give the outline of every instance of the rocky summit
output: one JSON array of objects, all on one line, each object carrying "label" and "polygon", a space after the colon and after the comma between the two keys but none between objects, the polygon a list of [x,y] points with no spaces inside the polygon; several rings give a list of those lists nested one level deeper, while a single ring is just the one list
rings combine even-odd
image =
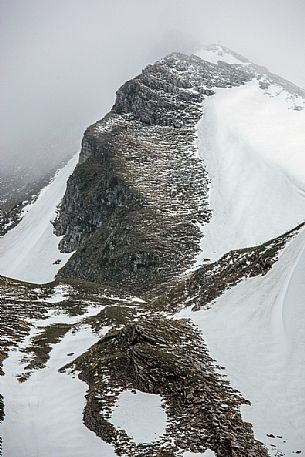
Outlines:
[{"label": "rocky summit", "polygon": [[[119,88],[112,111],[85,131],[79,156],[68,163],[43,190],[28,203],[20,196],[20,212],[8,209],[0,233],[1,346],[0,355],[0,427],[3,457],[81,456],[172,457],[208,456],[227,457],[290,456],[305,452],[300,373],[303,329],[302,286],[304,235],[304,182],[286,162],[284,152],[271,154],[276,135],[269,139],[270,128],[258,121],[267,114],[275,126],[285,116],[286,134],[304,118],[305,95],[302,89],[224,47],[213,45],[192,56],[174,53],[145,68],[142,73]],[[295,135],[291,147],[298,148],[298,139]],[[274,189],[283,189],[280,199]]]}]

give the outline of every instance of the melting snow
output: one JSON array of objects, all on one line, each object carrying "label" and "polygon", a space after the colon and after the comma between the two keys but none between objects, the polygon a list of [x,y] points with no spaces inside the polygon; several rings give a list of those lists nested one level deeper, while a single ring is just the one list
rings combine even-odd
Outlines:
[{"label": "melting snow", "polygon": [[50,297],[45,300],[48,303],[59,303],[64,301],[68,299],[69,298],[69,294],[72,288],[66,285],[59,285],[55,287],[53,293]]}]

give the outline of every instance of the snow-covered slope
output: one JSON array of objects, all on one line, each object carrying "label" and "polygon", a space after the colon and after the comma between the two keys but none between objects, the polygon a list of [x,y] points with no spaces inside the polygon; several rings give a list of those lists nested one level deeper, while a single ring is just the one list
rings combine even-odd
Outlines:
[{"label": "snow-covered slope", "polygon": [[[210,222],[203,227],[202,251],[194,267],[199,267],[205,257],[215,261],[231,250],[258,245],[278,236],[303,222],[305,218],[305,123],[304,98],[276,84],[261,84],[269,78],[264,76],[236,88],[216,89],[215,95],[204,100],[204,114],[199,124],[198,136],[199,152],[210,179],[210,207],[213,213]],[[243,417],[253,425],[256,438],[267,445],[269,454],[291,456],[305,451],[305,401],[304,397],[305,331],[304,299],[305,295],[305,231],[303,230],[282,252],[279,260],[267,275],[244,280],[236,286],[228,290],[214,302],[209,310],[194,312],[189,309],[179,313],[178,317],[190,317],[202,331],[212,356],[225,368],[231,383],[252,403],[252,407],[243,407]],[[216,64],[219,59],[231,64],[240,63],[231,55],[211,49],[197,54],[204,59]]]},{"label": "snow-covered slope", "polygon": [[[304,431],[305,427],[304,369],[305,363],[305,317],[304,308],[305,286],[305,231],[303,230],[283,251],[278,261],[267,275],[248,279],[224,293],[209,310],[193,312],[189,309],[179,313],[179,317],[190,317],[202,331],[211,353],[218,363],[225,366],[231,383],[252,403],[252,407],[244,407],[243,414],[244,418],[253,424],[256,437],[267,445],[271,455],[293,456],[297,450],[305,451]],[[275,454],[280,450],[285,454]]]},{"label": "snow-covered slope", "polygon": [[52,281],[57,273],[58,269],[62,267],[71,255],[60,253],[58,249],[58,245],[60,238],[54,235],[52,221],[55,219],[57,206],[60,203],[65,191],[68,178],[75,168],[78,158],[77,153],[67,164],[64,168],[59,171],[52,182],[42,190],[36,202],[25,209],[26,213],[21,222],[13,229],[0,239],[0,274],[9,277],[29,282],[42,283],[46,283]]},{"label": "snow-covered slope", "polygon": [[260,88],[258,82],[255,80],[241,87],[216,90],[216,94],[204,101],[204,115],[199,124],[200,153],[208,172],[211,183],[210,204],[213,214],[211,221],[204,229],[204,237],[202,241],[203,256],[215,260],[230,250],[257,245],[280,235],[303,221],[305,217],[305,173],[304,169],[305,147],[305,110],[297,110],[289,109],[285,93],[272,97]]}]

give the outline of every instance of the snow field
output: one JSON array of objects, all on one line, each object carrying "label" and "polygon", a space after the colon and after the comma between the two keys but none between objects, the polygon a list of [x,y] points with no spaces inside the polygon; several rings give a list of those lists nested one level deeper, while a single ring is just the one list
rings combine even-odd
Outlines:
[{"label": "snow field", "polygon": [[217,89],[217,94],[204,100],[204,114],[199,124],[199,140],[200,154],[207,169],[210,180],[210,204],[213,214],[210,223],[203,227],[202,253],[196,263],[201,264],[204,257],[214,261],[230,250],[258,245],[284,233],[305,220],[305,170],[304,166],[305,144],[305,111],[289,110],[284,96],[270,97],[259,88],[257,81],[252,81],[244,86],[227,89]]},{"label": "snow field", "polygon": [[[230,250],[258,245],[282,234],[304,221],[305,171],[304,165],[305,143],[305,111],[292,110],[285,91],[272,91],[272,86],[267,93],[260,89],[257,81],[252,81],[244,86],[227,89],[218,89],[215,95],[204,100],[204,114],[199,124],[199,152],[207,169],[210,180],[210,204],[213,214],[210,223],[202,227],[203,237],[201,245],[202,251],[197,258],[195,267],[200,266],[206,257],[214,261]],[[305,401],[304,397],[305,333],[304,299],[305,295],[305,233],[303,229],[286,247],[280,254],[279,260],[265,276],[247,279],[227,291],[215,301],[210,310],[193,312],[189,309],[181,311],[176,317],[190,317],[202,331],[212,357],[225,367],[232,385],[251,401],[252,405],[242,407],[243,418],[253,424],[255,436],[268,446],[270,455],[283,455],[292,457],[296,451],[305,451]]]},{"label": "snow field", "polygon": [[209,450],[208,450],[203,453],[183,452],[183,457],[213,457],[217,455],[213,452],[214,451]]}]

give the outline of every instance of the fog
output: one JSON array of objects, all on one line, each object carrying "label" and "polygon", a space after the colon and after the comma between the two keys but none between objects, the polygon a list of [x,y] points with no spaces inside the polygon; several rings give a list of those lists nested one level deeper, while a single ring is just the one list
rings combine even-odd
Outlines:
[{"label": "fog", "polygon": [[201,0],[0,0],[0,51],[1,55],[0,90],[0,175],[25,166],[32,168],[32,173],[43,173],[53,165],[78,150],[84,129],[111,109],[118,87],[141,71],[144,66],[173,51],[191,52],[202,43],[207,44],[218,41],[305,88],[305,0],[235,0],[209,1]]}]

